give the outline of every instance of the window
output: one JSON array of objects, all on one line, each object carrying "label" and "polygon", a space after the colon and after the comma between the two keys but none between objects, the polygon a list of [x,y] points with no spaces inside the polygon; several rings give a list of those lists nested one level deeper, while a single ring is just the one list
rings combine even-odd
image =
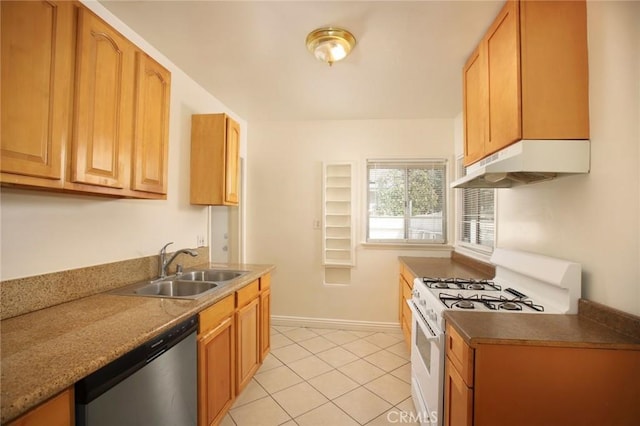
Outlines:
[{"label": "window", "polygon": [[[470,248],[487,252],[493,251],[495,240],[495,189],[473,188],[456,189],[459,197],[458,202],[459,207],[458,222],[458,239],[461,244]],[[465,168],[462,164],[462,159],[458,159],[458,171],[459,176],[464,176],[465,172]]]},{"label": "window", "polygon": [[367,242],[393,242],[430,244],[435,243],[444,244],[446,240],[446,196],[446,160],[416,160],[412,161],[392,160],[368,160],[367,165],[368,198],[367,233]]}]

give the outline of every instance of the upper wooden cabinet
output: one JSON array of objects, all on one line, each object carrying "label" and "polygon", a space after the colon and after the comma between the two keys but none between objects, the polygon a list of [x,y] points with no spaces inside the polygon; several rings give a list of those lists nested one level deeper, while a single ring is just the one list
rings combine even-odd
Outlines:
[{"label": "upper wooden cabinet", "polygon": [[0,5],[1,25],[1,158],[2,182],[25,182],[44,187],[61,188],[63,176],[63,154],[68,138],[72,96],[72,81],[75,53],[74,26],[75,8],[72,2],[64,1],[2,1]]},{"label": "upper wooden cabinet", "polygon": [[143,52],[137,51],[136,56],[135,129],[133,145],[133,162],[132,190],[144,191],[161,194],[166,194],[167,190],[168,164],[168,145],[170,90],[171,75],[167,70]]},{"label": "upper wooden cabinet", "polygon": [[191,143],[191,203],[202,205],[226,205],[231,206],[238,205],[239,199],[239,157],[240,129],[239,124],[225,114],[198,114],[192,116]]},{"label": "upper wooden cabinet", "polygon": [[133,44],[80,3],[64,1],[45,1],[23,2],[2,1],[0,5],[2,24],[2,100],[1,181],[3,185],[16,185],[29,188],[44,188],[132,198],[166,198],[170,73],[142,52]]},{"label": "upper wooden cabinet", "polygon": [[87,9],[79,9],[78,18],[75,112],[73,116],[73,133],[71,151],[71,182],[82,183],[122,189],[127,183],[132,134],[134,74],[135,46]]},{"label": "upper wooden cabinet", "polygon": [[586,7],[584,0],[572,1],[508,1],[492,24],[477,48],[468,59],[463,70],[465,154],[465,166],[475,162],[521,139],[589,139]]}]

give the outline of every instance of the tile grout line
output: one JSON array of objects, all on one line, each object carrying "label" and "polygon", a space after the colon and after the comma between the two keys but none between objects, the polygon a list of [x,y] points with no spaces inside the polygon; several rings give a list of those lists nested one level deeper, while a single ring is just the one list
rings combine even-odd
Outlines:
[{"label": "tile grout line", "polygon": [[[402,411],[399,405],[405,403],[411,396],[402,399],[396,403],[389,401],[383,396],[365,386],[385,376],[390,376],[410,386],[405,380],[391,373],[411,363],[405,356],[388,350],[402,342],[401,335],[396,341],[383,347],[378,343],[370,342],[367,338],[377,334],[373,332],[363,336],[359,336],[347,330],[333,330],[323,334],[319,334],[313,329],[305,327],[293,327],[283,332],[274,327],[271,329],[272,338],[276,335],[280,335],[292,342],[272,349],[270,355],[282,364],[265,371],[266,372],[284,366],[301,381],[271,393],[255,377],[255,382],[264,391],[266,395],[233,408],[238,408],[268,397],[290,418],[282,424],[292,421],[297,424],[296,419],[329,403],[356,423],[362,425],[370,423],[386,412],[393,409]],[[335,400],[361,388],[374,395],[391,407],[376,415],[365,423],[361,423],[335,403]],[[307,385],[327,400],[317,406],[299,414],[294,418],[278,401],[273,395],[303,383]],[[309,381],[313,379],[332,372],[336,372],[343,375],[358,386],[331,398]],[[339,369],[354,362],[363,361],[383,373],[365,382],[361,383]],[[290,365],[313,357],[332,368],[319,374],[306,378],[297,373]],[[337,348],[339,348],[354,356],[355,360],[337,366],[322,359],[319,355]],[[399,358],[404,362],[388,370],[379,367],[365,358],[383,352]],[[310,354],[286,363],[273,351],[294,345]],[[334,346],[315,352],[304,347],[300,343],[320,337],[334,345]],[[365,342],[376,347],[375,351],[361,356],[344,346],[360,341]],[[325,336],[335,333],[349,333],[356,339],[339,344]],[[295,332],[298,330],[303,330],[314,335],[304,337],[299,340],[294,340],[285,333]],[[230,415],[231,409],[228,416],[235,426],[239,426]],[[381,333],[387,335],[392,333]]]}]

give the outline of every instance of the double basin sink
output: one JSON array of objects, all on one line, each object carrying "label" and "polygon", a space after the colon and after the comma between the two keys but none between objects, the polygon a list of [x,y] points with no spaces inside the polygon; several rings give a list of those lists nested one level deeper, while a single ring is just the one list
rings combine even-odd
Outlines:
[{"label": "double basin sink", "polygon": [[219,269],[206,269],[186,272],[167,277],[149,281],[143,281],[121,288],[112,291],[113,294],[173,298],[182,298],[189,299],[198,298],[217,288],[245,275],[248,271],[229,270]]}]

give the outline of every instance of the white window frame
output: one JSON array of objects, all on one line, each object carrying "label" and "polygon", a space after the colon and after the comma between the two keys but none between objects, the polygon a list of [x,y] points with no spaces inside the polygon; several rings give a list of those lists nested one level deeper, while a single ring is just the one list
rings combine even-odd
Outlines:
[{"label": "white window frame", "polygon": [[[495,247],[497,236],[497,223],[496,219],[497,207],[497,193],[495,189],[493,189],[493,202],[494,206],[493,229],[493,245],[491,246],[482,245],[474,242],[462,241],[463,234],[462,229],[463,225],[462,221],[465,214],[463,210],[465,193],[468,190],[474,190],[479,188],[462,188],[460,189],[455,189],[456,193],[456,216],[455,220],[456,232],[456,246],[462,247],[487,257],[491,255]],[[462,177],[466,174],[462,155],[456,159],[456,178]]]},{"label": "white window frame", "polygon": [[[365,217],[364,224],[364,245],[402,246],[407,247],[423,246],[438,247],[445,247],[448,243],[448,236],[449,216],[448,212],[449,202],[449,191],[447,190],[449,182],[448,169],[448,161],[444,158],[427,158],[423,159],[367,159],[366,162],[364,177],[364,212]],[[435,240],[425,239],[373,239],[369,238],[370,221],[369,208],[369,199],[370,195],[369,186],[369,172],[371,164],[376,164],[380,165],[384,164],[390,167],[397,166],[400,168],[420,168],[421,165],[442,165],[443,169],[443,182],[442,195],[444,198],[442,201],[443,210],[442,215],[442,239]],[[405,220],[407,212],[405,207]]]}]

